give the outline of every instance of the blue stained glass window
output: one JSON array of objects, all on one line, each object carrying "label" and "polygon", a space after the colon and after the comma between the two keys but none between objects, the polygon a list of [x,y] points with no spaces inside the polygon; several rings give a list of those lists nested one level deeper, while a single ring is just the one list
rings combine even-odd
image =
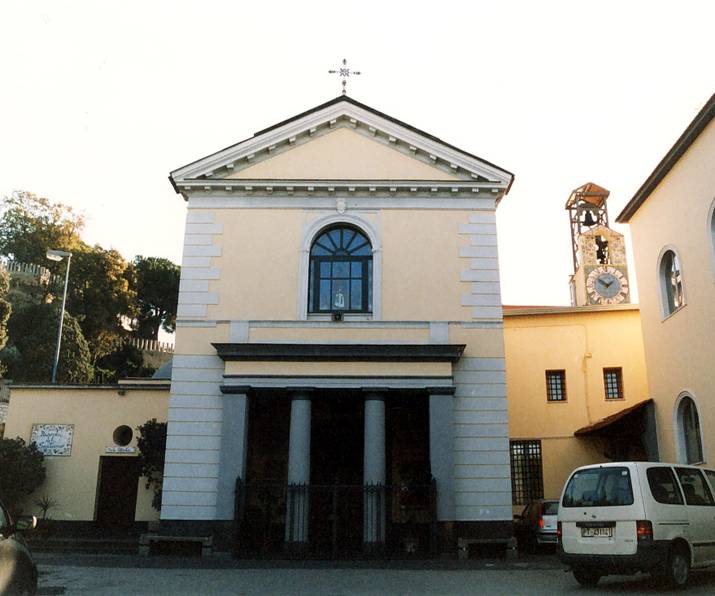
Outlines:
[{"label": "blue stained glass window", "polygon": [[339,311],[363,313],[371,313],[372,297],[372,247],[367,236],[357,229],[349,226],[335,226],[323,231],[314,241],[310,253],[309,290],[309,311],[314,313]]},{"label": "blue stained glass window", "polygon": [[333,278],[345,278],[350,276],[350,262],[341,260],[333,262]]}]

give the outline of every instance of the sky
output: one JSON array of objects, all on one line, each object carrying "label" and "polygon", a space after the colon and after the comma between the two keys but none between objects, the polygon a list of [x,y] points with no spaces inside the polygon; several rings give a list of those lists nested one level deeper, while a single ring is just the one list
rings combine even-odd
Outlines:
[{"label": "sky", "polygon": [[[627,227],[613,223],[620,211],[715,90],[712,29],[715,2],[690,0],[550,1],[341,1],[263,2],[126,0],[122,2],[2,0],[0,12],[0,197],[22,189],[72,206],[87,217],[85,241],[119,250],[128,260],[137,255],[166,257],[180,264],[186,206],[168,182],[168,172],[339,95],[341,82],[327,71],[347,57],[348,65],[363,72],[348,81],[349,96],[515,173],[516,181],[497,211],[503,303],[568,305],[568,279],[572,271],[569,222],[564,205],[572,189],[590,180],[610,190],[609,213],[613,228],[627,234]],[[631,285],[636,280],[631,260]]]}]

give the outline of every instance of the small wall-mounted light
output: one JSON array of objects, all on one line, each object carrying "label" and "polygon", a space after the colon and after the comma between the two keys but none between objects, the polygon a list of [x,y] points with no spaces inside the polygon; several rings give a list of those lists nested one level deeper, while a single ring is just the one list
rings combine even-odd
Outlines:
[{"label": "small wall-mounted light", "polygon": [[336,322],[340,322],[343,321],[343,312],[341,311],[334,311],[331,313],[332,319],[332,321]]}]

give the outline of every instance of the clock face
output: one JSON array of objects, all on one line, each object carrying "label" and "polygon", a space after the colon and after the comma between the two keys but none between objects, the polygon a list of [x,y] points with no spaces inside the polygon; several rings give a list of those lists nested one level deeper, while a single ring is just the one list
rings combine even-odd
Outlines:
[{"label": "clock face", "polygon": [[592,269],[586,278],[586,288],[591,304],[619,304],[626,300],[628,293],[628,283],[625,274],[618,268],[609,265],[605,265]]}]

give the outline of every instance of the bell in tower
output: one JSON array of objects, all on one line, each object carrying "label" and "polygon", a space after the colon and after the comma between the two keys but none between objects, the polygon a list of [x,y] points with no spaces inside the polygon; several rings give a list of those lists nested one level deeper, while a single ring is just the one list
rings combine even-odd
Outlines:
[{"label": "bell in tower", "polygon": [[571,229],[572,252],[574,272],[570,279],[571,301],[573,306],[610,305],[630,302],[625,251],[625,244],[623,236],[608,227],[608,217],[606,201],[611,192],[593,183],[588,183],[572,191],[566,203],[565,207],[569,214]]}]

